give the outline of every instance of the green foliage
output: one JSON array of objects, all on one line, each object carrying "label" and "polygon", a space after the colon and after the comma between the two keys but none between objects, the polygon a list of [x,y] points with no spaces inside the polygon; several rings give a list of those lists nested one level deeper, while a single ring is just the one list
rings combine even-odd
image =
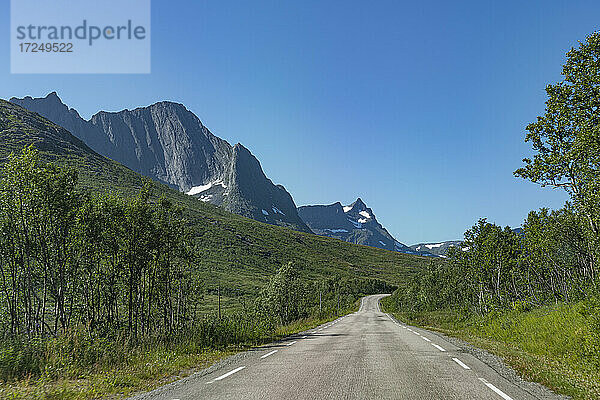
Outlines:
[{"label": "green foliage", "polygon": [[310,282],[301,279],[301,270],[291,262],[280,268],[275,275],[271,277],[269,283],[261,293],[257,302],[258,308],[264,315],[274,316],[277,323],[285,325],[297,320],[316,315],[322,318],[331,315],[339,315],[344,310],[348,308],[361,297],[368,294],[389,293],[397,288],[386,282],[372,279],[351,279],[341,276],[337,276]]},{"label": "green foliage", "polygon": [[125,330],[134,337],[140,332],[170,332],[188,325],[192,319],[188,308],[196,292],[189,290],[190,276],[185,272],[192,256],[188,250],[190,236],[180,211],[163,198],[156,204],[149,203],[149,187],[145,188],[132,200],[122,200],[115,197],[85,195],[76,190],[77,174],[71,170],[41,164],[36,151],[26,147],[20,157],[12,156],[3,170],[0,185],[0,285],[0,310],[4,315],[0,328],[4,337],[55,337],[78,326],[86,326],[90,333],[104,335],[111,330]]},{"label": "green foliage", "polygon": [[529,214],[520,233],[513,232],[509,227],[502,228],[483,219],[465,233],[465,239],[461,248],[450,248],[446,264],[432,264],[421,274],[410,279],[402,290],[394,294],[393,298],[401,309],[416,311],[428,311],[452,307],[463,311],[484,314],[497,310],[517,310],[524,311],[549,303],[583,299],[589,290],[594,290],[596,274],[585,233],[585,221],[568,205],[563,209],[550,212],[545,209]]},{"label": "green foliage", "polygon": [[581,310],[581,314],[585,317],[588,322],[588,329],[582,340],[583,344],[582,350],[583,354],[596,368],[600,370],[600,296],[597,294],[593,294],[586,299]]},{"label": "green foliage", "polygon": [[288,263],[280,268],[270,281],[263,293],[263,302],[265,306],[271,314],[276,316],[281,324],[286,324],[290,322],[307,316],[308,311],[307,286],[301,280],[298,271],[294,267],[292,263]]},{"label": "green foliage", "polygon": [[312,318],[324,319],[339,315],[353,306],[362,293],[390,291],[396,288],[381,280],[340,275],[318,280],[306,279],[307,269],[288,262],[273,275],[258,300],[223,316],[207,313],[197,307],[203,296],[202,274],[193,265],[201,256],[184,210],[164,195],[153,201],[151,184],[143,185],[135,196],[125,198],[110,194],[91,194],[77,188],[77,175],[73,170],[43,163],[37,151],[27,146],[19,156],[11,155],[1,171],[0,180],[0,354],[0,381],[15,381],[30,376],[45,380],[76,379],[83,371],[100,372],[126,363],[135,352],[176,349],[178,354],[262,343],[277,337],[280,327]]},{"label": "green foliage", "polygon": [[545,186],[562,187],[571,195],[575,205],[587,219],[590,228],[597,239],[599,232],[600,210],[600,123],[598,111],[600,110],[600,33],[593,33],[577,48],[571,49],[567,54],[567,60],[562,70],[564,80],[556,84],[547,86],[546,91],[548,96],[545,115],[538,117],[537,121],[528,125],[526,141],[531,142],[535,153],[533,159],[524,159],[525,166],[515,171],[515,175]]}]

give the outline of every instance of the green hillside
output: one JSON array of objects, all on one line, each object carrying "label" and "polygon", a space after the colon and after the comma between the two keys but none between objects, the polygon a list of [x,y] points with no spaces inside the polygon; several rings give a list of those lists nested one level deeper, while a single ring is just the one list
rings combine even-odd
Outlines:
[{"label": "green hillside", "polygon": [[[225,298],[225,304],[237,305],[239,296],[253,296],[266,283],[266,279],[285,263],[293,261],[302,268],[302,276],[308,279],[338,275],[349,277],[366,277],[384,280],[394,285],[400,284],[406,275],[422,268],[430,259],[351,244],[338,240],[294,231],[289,229],[265,224],[230,213],[186,195],[157,182],[152,182],[152,198],[156,199],[163,194],[173,202],[183,207],[195,235],[198,255],[195,266],[203,279],[208,301],[204,306],[211,307],[211,295],[220,286],[223,297],[231,297],[230,303]],[[31,144],[39,151],[45,161],[51,161],[59,165],[71,167],[78,171],[80,185],[93,192],[114,192],[127,196],[133,195],[142,188],[145,178],[125,167],[94,152],[78,139],[65,130],[38,115],[11,103],[0,100],[0,158],[5,161],[11,152],[18,152],[24,147]]]}]

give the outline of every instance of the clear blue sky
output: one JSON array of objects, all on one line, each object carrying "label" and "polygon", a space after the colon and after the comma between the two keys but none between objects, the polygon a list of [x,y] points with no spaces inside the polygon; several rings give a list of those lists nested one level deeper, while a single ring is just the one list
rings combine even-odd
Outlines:
[{"label": "clear blue sky", "polygon": [[[403,243],[457,239],[481,216],[503,225],[519,226],[529,210],[545,206],[557,209],[567,198],[561,191],[539,188],[512,175],[530,149],[523,141],[525,125],[544,111],[544,85],[559,80],[565,52],[600,26],[600,1],[380,1],[374,2],[342,1],[254,2],[154,0],[152,6],[152,73],[148,75],[9,75],[9,40],[0,41],[0,53],[5,55],[0,71],[0,97],[43,95],[56,90],[65,102],[87,118],[99,110],[116,110],[146,105],[163,99],[181,102],[198,115],[215,134],[233,143],[242,142],[259,158],[268,177],[288,188],[298,205],[352,201],[360,195],[392,234]],[[9,8],[5,0],[0,24],[9,27]]]}]

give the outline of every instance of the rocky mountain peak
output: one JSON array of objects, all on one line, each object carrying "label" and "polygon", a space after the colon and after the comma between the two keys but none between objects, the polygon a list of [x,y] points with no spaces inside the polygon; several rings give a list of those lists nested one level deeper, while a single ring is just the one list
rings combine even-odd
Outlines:
[{"label": "rocky mountain peak", "polygon": [[367,206],[360,197],[358,199],[351,204],[347,206],[344,206],[344,212],[349,213],[361,213],[359,212],[368,210]]},{"label": "rocky mountain peak", "polygon": [[[58,95],[56,91],[55,91],[48,93],[45,98],[47,100],[59,103],[60,104],[64,105],[64,104]],[[33,98],[29,97],[27,98],[31,99]]]},{"label": "rocky mountain peak", "polygon": [[344,206],[339,202],[329,205],[313,205],[298,207],[298,214],[314,233],[321,235],[335,238],[357,244],[366,245],[409,254],[432,255],[426,252],[414,250],[395,239],[377,220],[372,210],[365,203],[360,197],[349,206]]},{"label": "rocky mountain peak", "polygon": [[75,110],[66,106],[58,95],[56,91],[48,93],[44,98],[34,98],[29,96],[19,99],[14,97],[10,99],[10,102],[21,106],[45,117],[46,114],[51,115],[56,118],[60,117],[65,118],[80,118],[79,113]]},{"label": "rocky mountain peak", "polygon": [[357,199],[351,206],[359,211],[360,211],[367,208],[366,204],[363,201],[359,196]]},{"label": "rocky mountain peak", "polygon": [[114,112],[100,111],[87,121],[80,117],[78,113],[65,106],[54,91],[44,98],[13,98],[11,101],[43,116],[71,132],[98,153],[114,160],[141,174],[160,181],[205,201],[222,206],[228,210],[258,220],[309,232],[310,230],[298,216],[294,201],[283,186],[276,186],[265,175],[259,162],[248,149],[239,143],[234,146],[215,136],[205,127],[197,116],[182,104],[170,101],[161,101],[148,106]]}]

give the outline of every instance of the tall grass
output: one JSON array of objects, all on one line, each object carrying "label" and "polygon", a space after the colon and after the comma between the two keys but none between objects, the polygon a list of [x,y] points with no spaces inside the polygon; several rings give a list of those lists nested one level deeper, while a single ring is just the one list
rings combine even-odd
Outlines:
[{"label": "tall grass", "polygon": [[147,336],[132,342],[126,335],[117,335],[110,338],[90,337],[85,329],[72,330],[56,338],[0,341],[0,380],[6,382],[31,377],[41,377],[45,379],[76,378],[83,373],[104,370],[112,366],[126,364],[137,354],[155,351],[161,349],[178,353],[195,353],[202,352],[206,349],[223,349],[231,345],[247,345],[258,344],[276,335],[276,325],[268,319],[250,318],[239,313],[219,319],[208,316],[188,330],[167,335]]},{"label": "tall grass", "polygon": [[310,328],[358,309],[357,301],[339,312],[329,312],[298,320],[284,326],[275,324],[272,319],[241,313],[231,314],[220,319],[215,316],[208,316],[189,330],[176,334],[146,337],[134,342],[118,336],[110,340],[98,337],[91,338],[84,329],[71,331],[57,338],[28,341],[0,341],[0,399],[85,399],[127,396],[135,392],[151,389],[205,367],[219,359],[249,347],[263,344]]},{"label": "tall grass", "polygon": [[395,302],[384,300],[384,307],[398,318],[412,324],[441,331],[447,334],[461,338],[501,356],[510,365],[519,371],[524,378],[541,383],[560,393],[571,396],[575,399],[600,399],[600,301],[591,295],[586,300],[569,304],[565,303],[550,305],[530,310],[515,310],[488,313],[484,316],[462,313],[451,309],[433,311],[415,312],[405,312],[394,308]]}]

